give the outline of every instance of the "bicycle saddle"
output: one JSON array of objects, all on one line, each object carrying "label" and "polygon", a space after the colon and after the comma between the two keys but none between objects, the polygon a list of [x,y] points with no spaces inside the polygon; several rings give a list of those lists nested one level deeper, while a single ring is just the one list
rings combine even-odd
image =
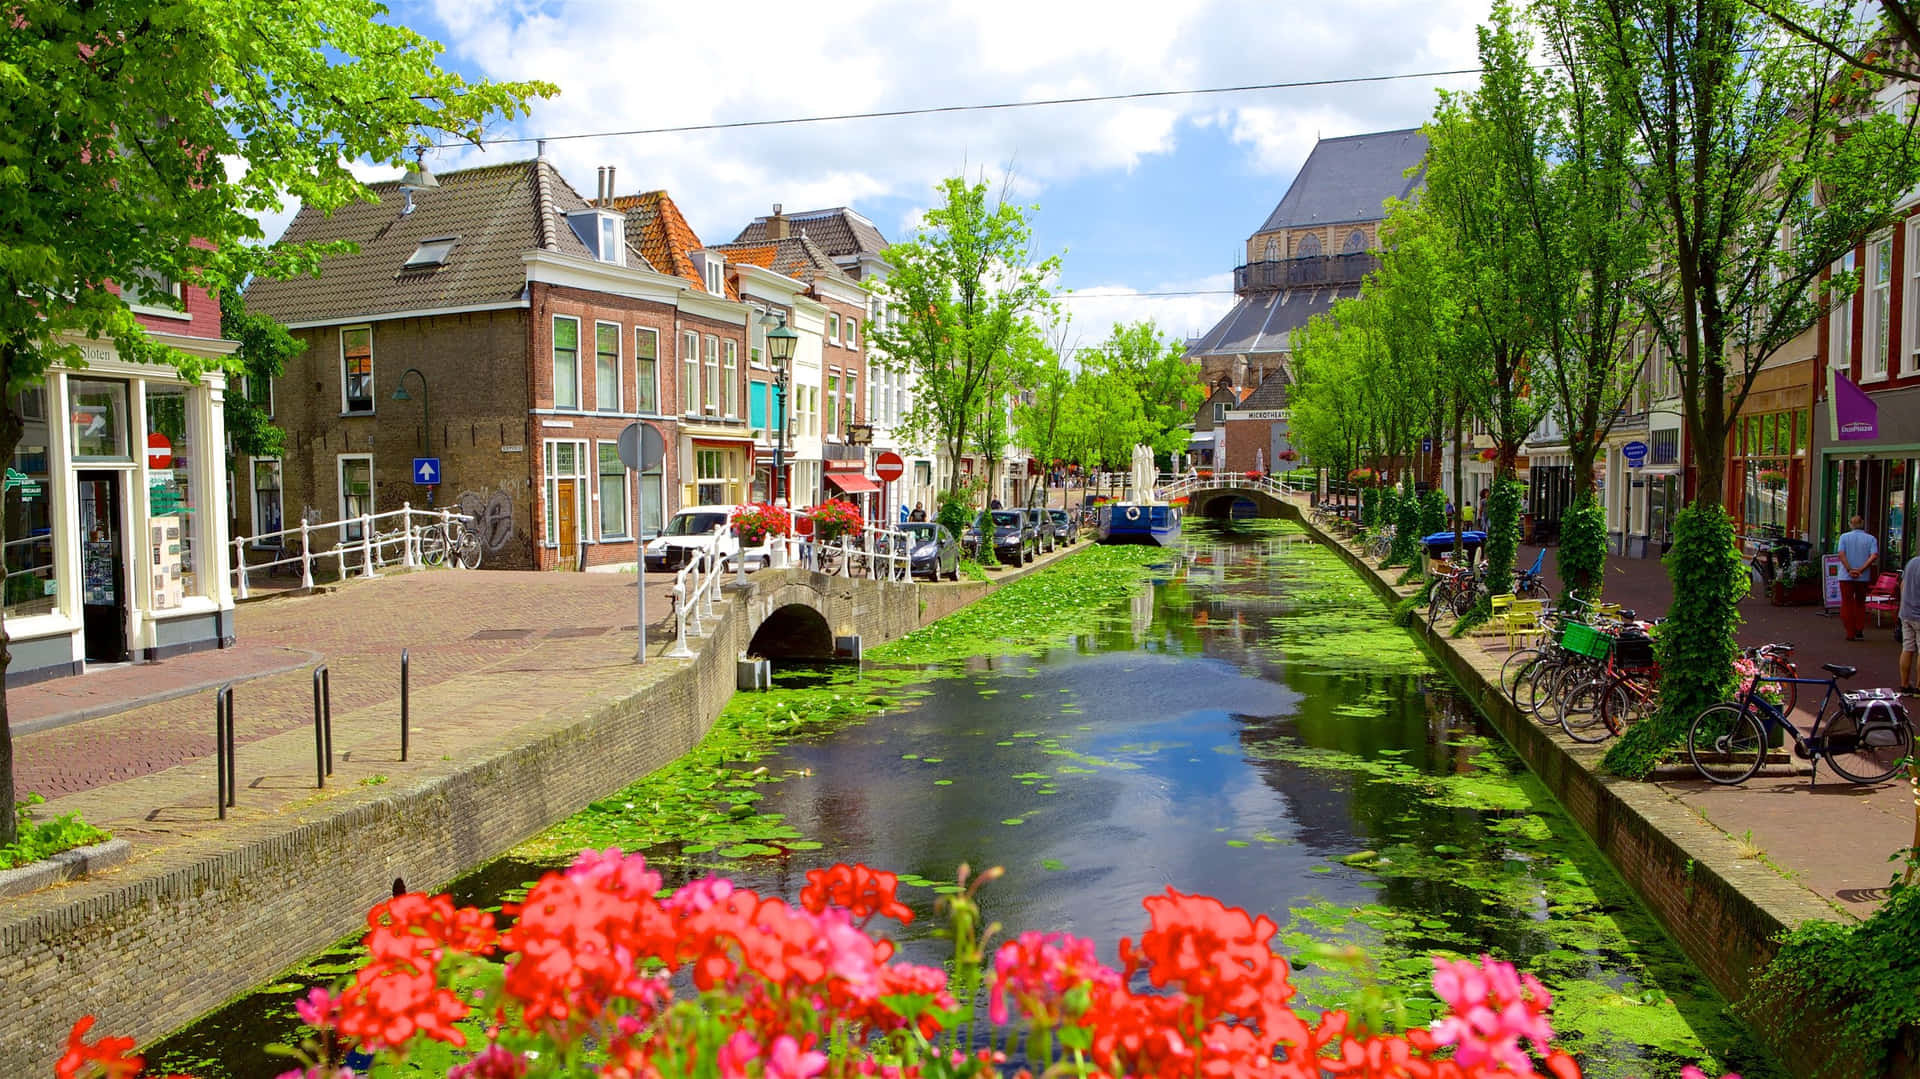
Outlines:
[{"label": "bicycle saddle", "polygon": [[1620,620],[1629,623],[1637,621],[1637,613],[1634,609],[1628,608],[1623,608],[1619,613]]},{"label": "bicycle saddle", "polygon": [[1840,678],[1852,678],[1857,672],[1857,667],[1849,665],[1830,663],[1824,663],[1821,668]]}]

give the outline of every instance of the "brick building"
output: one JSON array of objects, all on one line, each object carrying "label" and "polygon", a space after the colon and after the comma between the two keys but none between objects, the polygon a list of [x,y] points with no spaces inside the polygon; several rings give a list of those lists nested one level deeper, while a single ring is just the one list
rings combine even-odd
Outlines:
[{"label": "brick building", "polygon": [[[651,534],[673,510],[705,493],[732,499],[742,491],[744,422],[737,419],[747,309],[697,277],[658,267],[640,250],[645,233],[613,199],[609,172],[592,202],[582,197],[543,158],[447,173],[432,187],[405,191],[395,182],[373,185],[382,201],[352,204],[326,214],[304,207],[284,235],[285,242],[352,241],[358,249],[322,259],[317,277],[257,282],[248,292],[249,308],[281,321],[309,345],[272,388],[274,419],[288,432],[285,462],[248,462],[253,482],[243,520],[256,533],[277,514],[288,521],[338,521],[410,505],[457,508],[478,518],[489,567],[576,568],[632,562],[634,533]],[[638,494],[618,461],[615,437],[636,420],[655,426],[670,449],[661,467],[639,478]],[[315,544],[357,540],[360,526],[348,520]],[[437,484],[418,483],[418,458],[438,460]],[[721,444],[718,461],[702,455],[706,440]]]}]

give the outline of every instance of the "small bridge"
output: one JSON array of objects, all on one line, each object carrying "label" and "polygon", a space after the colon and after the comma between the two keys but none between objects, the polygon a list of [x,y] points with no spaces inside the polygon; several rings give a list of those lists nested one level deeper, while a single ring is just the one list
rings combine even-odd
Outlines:
[{"label": "small bridge", "polygon": [[[1182,497],[1187,498],[1187,514],[1191,516],[1225,519],[1235,516],[1281,517],[1281,507],[1289,493],[1287,486],[1266,474],[1255,480],[1236,473],[1203,477],[1195,473],[1189,473],[1155,488],[1155,498],[1160,501],[1170,501]],[[1235,514],[1235,507],[1242,504],[1252,505],[1252,512]]]}]

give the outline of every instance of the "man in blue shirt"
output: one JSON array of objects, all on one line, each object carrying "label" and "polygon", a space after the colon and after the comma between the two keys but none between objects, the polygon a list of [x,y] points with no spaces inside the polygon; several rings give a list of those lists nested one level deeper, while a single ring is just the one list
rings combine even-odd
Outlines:
[{"label": "man in blue shirt", "polygon": [[1878,541],[1864,530],[1864,518],[1855,514],[1850,520],[1851,529],[1840,537],[1837,546],[1842,572],[1839,584],[1841,592],[1841,617],[1846,640],[1863,640],[1865,624],[1865,597],[1874,577],[1878,556]]}]

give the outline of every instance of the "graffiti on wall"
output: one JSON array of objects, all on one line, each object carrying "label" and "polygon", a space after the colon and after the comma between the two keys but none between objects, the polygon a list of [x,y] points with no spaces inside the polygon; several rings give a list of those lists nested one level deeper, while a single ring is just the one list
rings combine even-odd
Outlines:
[{"label": "graffiti on wall", "polygon": [[507,547],[514,537],[515,516],[512,497],[505,489],[489,491],[463,491],[457,501],[457,511],[473,518],[484,548],[489,553],[498,553]]}]

